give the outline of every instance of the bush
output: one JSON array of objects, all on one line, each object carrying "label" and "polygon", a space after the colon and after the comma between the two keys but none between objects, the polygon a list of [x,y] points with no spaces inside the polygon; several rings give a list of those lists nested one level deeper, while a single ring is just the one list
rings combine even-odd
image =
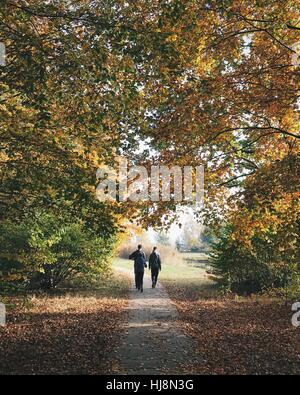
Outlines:
[{"label": "bush", "polygon": [[28,288],[42,288],[47,289],[55,287],[65,280],[79,273],[88,273],[92,271],[108,271],[108,258],[112,252],[112,239],[100,237],[84,226],[82,222],[63,219],[59,219],[50,213],[43,212],[26,219],[18,224],[8,221],[2,223],[0,235],[1,280],[10,283],[26,284]]},{"label": "bush", "polygon": [[252,241],[252,249],[245,245],[240,241],[235,240],[231,237],[233,229],[229,225],[224,231],[218,242],[213,245],[213,249],[211,253],[211,261],[214,269],[213,272],[218,278],[222,286],[235,292],[249,294],[272,288],[284,288],[294,283],[299,273],[298,265],[293,256],[285,256],[276,251],[274,243],[267,242],[262,239],[254,237]]}]

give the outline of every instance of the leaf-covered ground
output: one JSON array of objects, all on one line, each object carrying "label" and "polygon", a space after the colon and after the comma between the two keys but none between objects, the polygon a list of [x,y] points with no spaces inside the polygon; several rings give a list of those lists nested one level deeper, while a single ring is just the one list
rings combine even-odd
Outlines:
[{"label": "leaf-covered ground", "polygon": [[[7,326],[0,329],[0,374],[103,374],[117,371],[115,353],[120,342],[122,329],[128,318],[125,309],[128,304],[128,279],[119,273],[117,278],[98,291],[82,291],[48,297],[37,296],[29,299],[25,307],[20,305],[20,299],[7,298],[5,302],[9,305]],[[209,287],[208,280],[201,274],[198,279],[182,276],[179,270],[174,270],[174,278],[169,275],[162,276],[162,280],[179,312],[179,323],[197,342],[197,347],[184,368],[194,374],[300,374],[300,330],[292,326],[290,306],[285,307],[282,302],[268,298],[216,299],[214,290]]]},{"label": "leaf-covered ground", "polygon": [[8,323],[5,328],[0,328],[0,374],[102,374],[109,373],[112,367],[108,357],[119,340],[119,329],[122,322],[127,318],[124,310],[128,302],[128,279],[124,278],[117,283],[113,281],[111,287],[106,287],[104,291],[87,291],[79,293],[70,293],[65,295],[48,297],[35,297],[30,299],[29,304],[25,309],[20,307],[17,300],[15,307],[10,309],[7,318]]},{"label": "leaf-covered ground", "polygon": [[194,373],[201,374],[300,374],[300,329],[292,326],[290,306],[286,307],[281,302],[265,298],[241,298],[237,300],[229,299],[210,299],[199,298],[199,294],[187,286],[179,288],[174,284],[167,283],[168,292],[180,312],[180,322],[187,332],[197,339],[198,344],[197,357],[197,363],[191,362],[191,368]]}]

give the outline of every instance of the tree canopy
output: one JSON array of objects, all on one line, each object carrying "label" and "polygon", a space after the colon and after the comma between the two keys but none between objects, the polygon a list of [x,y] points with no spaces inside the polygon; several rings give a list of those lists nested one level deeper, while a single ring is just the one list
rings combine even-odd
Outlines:
[{"label": "tree canopy", "polygon": [[[176,207],[175,202],[118,203],[98,202],[95,196],[96,170],[101,166],[114,164],[119,155],[126,156],[130,163],[176,165],[205,165],[206,208],[197,214],[205,217],[206,223],[218,229],[228,222],[234,227],[233,236],[253,252],[254,237],[258,235],[287,253],[292,247],[295,257],[299,252],[299,67],[292,62],[294,44],[299,40],[299,11],[295,1],[225,0],[221,1],[187,0],[80,1],[2,0],[0,14],[0,39],[6,46],[6,66],[0,66],[0,112],[1,168],[0,205],[1,221],[22,221],[29,215],[43,210],[60,219],[72,217],[85,228],[108,240],[121,230],[125,218],[138,218],[144,227],[162,225],[162,218],[168,223],[168,213]],[[148,143],[144,150],[139,150],[141,141]]]}]

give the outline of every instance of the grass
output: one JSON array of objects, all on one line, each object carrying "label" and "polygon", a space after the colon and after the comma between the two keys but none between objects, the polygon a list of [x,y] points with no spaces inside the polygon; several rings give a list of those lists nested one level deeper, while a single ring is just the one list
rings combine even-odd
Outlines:
[{"label": "grass", "polygon": [[[160,279],[170,281],[185,280],[189,280],[202,281],[206,276],[205,270],[200,268],[200,270],[196,267],[183,262],[184,263],[174,263],[176,264],[168,263],[162,263],[162,270],[160,274]],[[133,270],[133,261],[127,259],[119,258],[115,258],[113,262],[113,268],[122,268],[126,269]]]},{"label": "grass", "polygon": [[196,262],[200,260],[200,261],[202,260],[207,261],[208,259],[208,257],[206,253],[196,252],[183,252],[179,254],[181,255],[183,259],[188,260],[194,261]]},{"label": "grass", "polygon": [[[162,270],[159,275],[159,280],[167,286],[174,287],[178,289],[188,286],[191,292],[194,292],[205,297],[210,297],[216,292],[214,283],[210,279],[204,268],[200,268],[195,265],[189,263],[185,258],[185,254],[182,254],[184,259],[174,262],[162,262]],[[113,260],[113,269],[123,269],[132,270],[133,274],[133,261],[118,257]]]}]

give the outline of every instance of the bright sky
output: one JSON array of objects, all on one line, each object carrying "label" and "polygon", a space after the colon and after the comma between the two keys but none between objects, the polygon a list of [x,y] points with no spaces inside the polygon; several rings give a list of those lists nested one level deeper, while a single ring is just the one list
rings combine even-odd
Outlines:
[{"label": "bright sky", "polygon": [[[185,223],[193,221],[193,212],[192,208],[188,207],[185,207],[183,212],[179,215],[179,221],[182,225],[181,229],[178,225],[174,224],[171,226],[169,231],[165,232],[169,237],[169,239],[171,243],[174,247],[177,239],[181,234]],[[155,243],[155,239],[156,233],[153,228],[150,228],[147,232],[148,235],[151,240]]]}]

